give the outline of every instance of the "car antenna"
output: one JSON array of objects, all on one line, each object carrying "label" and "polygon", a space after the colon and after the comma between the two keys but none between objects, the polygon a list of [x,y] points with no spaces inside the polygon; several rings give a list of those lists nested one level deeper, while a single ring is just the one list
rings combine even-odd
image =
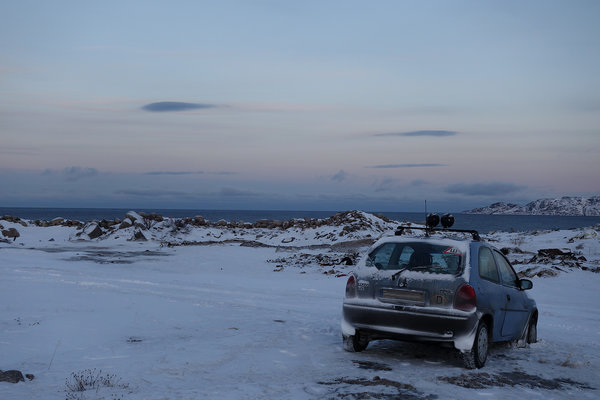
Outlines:
[{"label": "car antenna", "polygon": [[[425,219],[425,224],[426,228],[428,226],[427,219],[428,216],[427,211],[427,201],[425,198],[424,202],[425,214],[424,213]],[[427,230],[425,230],[425,236],[429,237],[429,231]]]}]

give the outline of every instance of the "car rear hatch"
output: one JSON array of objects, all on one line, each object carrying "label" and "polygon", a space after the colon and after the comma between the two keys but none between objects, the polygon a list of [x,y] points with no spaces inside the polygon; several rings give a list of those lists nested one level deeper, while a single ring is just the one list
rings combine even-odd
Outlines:
[{"label": "car rear hatch", "polygon": [[359,279],[359,297],[361,281],[368,281],[370,291],[362,290],[363,294],[387,304],[402,306],[449,308],[453,306],[456,290],[466,281],[462,276],[465,260],[465,250],[453,243],[439,242],[412,241],[414,242],[396,242],[386,243],[373,250],[369,255],[368,261],[378,269],[371,277],[364,280]]}]

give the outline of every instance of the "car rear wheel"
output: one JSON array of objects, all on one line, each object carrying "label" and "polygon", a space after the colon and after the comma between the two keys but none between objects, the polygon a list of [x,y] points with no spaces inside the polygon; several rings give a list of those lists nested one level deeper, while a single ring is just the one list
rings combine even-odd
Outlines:
[{"label": "car rear wheel", "polygon": [[481,368],[484,366],[487,359],[489,344],[489,337],[487,324],[483,321],[480,321],[477,330],[472,349],[470,351],[462,353],[463,360],[466,368],[470,369]]},{"label": "car rear wheel", "polygon": [[355,335],[343,336],[343,342],[345,350],[351,352],[360,352],[366,349],[368,345],[369,341],[365,335],[361,335],[359,331],[355,331]]}]

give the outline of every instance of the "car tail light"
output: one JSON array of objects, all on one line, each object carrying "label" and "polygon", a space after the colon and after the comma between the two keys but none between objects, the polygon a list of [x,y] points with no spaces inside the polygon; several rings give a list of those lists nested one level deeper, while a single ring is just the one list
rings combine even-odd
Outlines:
[{"label": "car tail light", "polygon": [[455,296],[454,303],[454,308],[464,311],[473,311],[476,306],[476,296],[475,291],[472,286],[467,284],[463,284],[457,291]]},{"label": "car tail light", "polygon": [[347,281],[346,288],[346,297],[350,298],[351,297],[356,297],[357,293],[356,288],[356,280],[354,276],[355,275],[350,275],[350,276]]}]

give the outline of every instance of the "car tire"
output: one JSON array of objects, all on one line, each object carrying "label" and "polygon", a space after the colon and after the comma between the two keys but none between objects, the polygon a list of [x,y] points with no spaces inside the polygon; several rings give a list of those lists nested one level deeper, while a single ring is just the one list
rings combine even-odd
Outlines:
[{"label": "car tire", "polygon": [[535,343],[537,342],[537,319],[536,317],[532,317],[529,322],[527,330],[527,335],[526,339],[528,344]]},{"label": "car tire", "polygon": [[467,369],[478,369],[483,367],[487,359],[489,344],[488,326],[484,321],[480,321],[476,333],[472,349],[467,352],[463,352],[462,356],[464,364]]},{"label": "car tire", "polygon": [[355,335],[343,336],[343,343],[345,351],[354,352],[360,352],[366,349],[368,345],[369,341],[367,337],[363,335],[356,331]]}]

